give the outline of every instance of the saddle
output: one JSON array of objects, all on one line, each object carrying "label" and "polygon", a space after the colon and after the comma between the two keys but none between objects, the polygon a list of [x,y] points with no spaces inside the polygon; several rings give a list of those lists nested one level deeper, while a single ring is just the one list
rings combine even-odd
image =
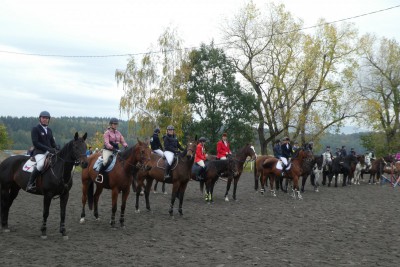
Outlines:
[{"label": "saddle", "polygon": [[[116,160],[117,157],[114,154],[109,157],[113,157],[112,162],[105,166],[105,172],[110,172],[113,168],[115,166]],[[98,172],[100,171],[101,164],[103,164],[103,157],[101,156],[99,156],[95,163],[94,162],[93,169]]]},{"label": "saddle", "polygon": [[[27,172],[32,173],[37,164],[37,163],[34,157],[32,156],[33,157],[29,157],[27,161],[25,163],[22,168],[23,171]],[[47,154],[44,160],[44,166],[41,172],[42,173],[46,171],[46,170],[50,168],[50,159],[52,155],[53,154]]]}]

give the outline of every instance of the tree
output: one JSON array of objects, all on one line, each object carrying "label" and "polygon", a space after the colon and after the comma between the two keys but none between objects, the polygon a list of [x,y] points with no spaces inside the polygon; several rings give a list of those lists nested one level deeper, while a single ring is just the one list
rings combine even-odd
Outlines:
[{"label": "tree", "polygon": [[118,84],[122,83],[124,94],[121,98],[120,103],[120,111],[126,112],[131,121],[140,124],[140,130],[142,135],[150,135],[153,131],[154,127],[159,126],[165,129],[167,125],[172,124],[175,126],[177,135],[182,135],[184,126],[191,120],[191,114],[188,112],[189,108],[186,98],[186,88],[183,87],[187,78],[187,74],[182,64],[188,55],[182,47],[182,42],[177,35],[176,31],[171,29],[167,29],[158,40],[157,52],[144,55],[138,65],[133,57],[129,61],[125,70],[116,70],[115,75]]},{"label": "tree", "polygon": [[209,152],[216,153],[216,144],[223,132],[230,132],[229,136],[231,144],[236,147],[241,147],[247,143],[252,142],[253,138],[251,123],[253,119],[251,113],[245,112],[254,108],[252,106],[255,101],[253,95],[244,93],[241,89],[240,85],[235,78],[236,73],[235,68],[230,60],[228,60],[223,50],[215,47],[213,42],[209,45],[202,44],[200,49],[191,51],[189,58],[189,63],[191,70],[188,82],[188,100],[191,105],[194,115],[198,120],[194,121],[191,129],[199,135],[204,136],[210,140],[209,146]]},{"label": "tree", "polygon": [[7,129],[4,124],[0,124],[0,150],[2,150],[10,148],[12,144],[12,142],[9,138],[8,136]]},{"label": "tree", "polygon": [[249,3],[244,9],[239,11],[232,21],[228,23],[224,30],[225,38],[229,44],[228,52],[234,60],[237,70],[243,77],[247,87],[251,88],[257,98],[257,106],[253,111],[258,118],[258,134],[262,153],[266,154],[267,145],[281,135],[290,135],[295,138],[300,137],[302,142],[317,139],[327,129],[347,118],[355,116],[354,109],[349,108],[350,102],[339,98],[345,95],[346,83],[352,83],[352,70],[356,65],[353,56],[356,51],[356,41],[357,32],[347,24],[340,29],[333,25],[323,24],[314,35],[308,35],[301,32],[302,21],[294,18],[290,13],[285,11],[284,5],[269,4],[266,16],[253,3]]},{"label": "tree", "polygon": [[[400,46],[396,40],[390,40],[386,38],[382,38],[377,48],[377,40],[375,36],[367,34],[362,39],[362,49],[364,57],[364,63],[359,76],[359,93],[362,97],[363,104],[362,109],[364,115],[362,118],[365,123],[371,126],[372,130],[379,132],[385,137],[383,147],[386,147],[386,153],[396,152],[400,150],[400,53]],[[381,146],[378,142],[381,137],[377,134],[373,134],[375,149],[376,151]]]}]

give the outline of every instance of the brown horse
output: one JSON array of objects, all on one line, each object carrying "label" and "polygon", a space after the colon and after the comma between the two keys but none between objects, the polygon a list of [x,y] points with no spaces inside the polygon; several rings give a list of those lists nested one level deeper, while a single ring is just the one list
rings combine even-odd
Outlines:
[{"label": "brown horse", "polygon": [[[115,165],[111,171],[105,174],[103,182],[96,181],[97,174],[99,173],[93,169],[94,165],[100,155],[100,154],[91,155],[88,159],[90,166],[82,171],[82,210],[80,222],[85,223],[85,204],[88,199],[89,209],[91,210],[94,203],[94,215],[97,220],[99,218],[98,209],[98,201],[103,189],[104,188],[112,190],[112,205],[111,226],[115,229],[115,215],[117,208],[118,195],[121,190],[122,192],[122,200],[120,218],[120,223],[121,227],[124,227],[124,215],[127,199],[129,195],[132,182],[132,175],[135,168],[144,168],[150,159],[151,151],[147,143],[138,140],[137,144],[127,149],[123,152],[116,154],[117,158]],[[93,183],[96,182],[96,191],[93,197]]]},{"label": "brown horse", "polygon": [[[283,173],[285,178],[291,179],[293,183],[293,189],[292,187],[293,193],[292,195],[295,199],[297,195],[298,199],[302,199],[299,189],[299,178],[303,172],[303,166],[309,165],[308,161],[309,162],[313,160],[313,153],[309,150],[299,149],[295,155],[292,159],[290,164],[290,168]],[[270,179],[274,179],[278,177],[282,177],[282,170],[277,168],[277,164],[279,160],[276,158],[266,158],[262,165],[264,168],[264,177],[268,176]]]},{"label": "brown horse", "polygon": [[228,194],[231,186],[232,180],[234,181],[233,198],[235,200],[236,200],[236,196],[237,186],[238,182],[243,171],[245,162],[247,162],[247,158],[251,156],[251,160],[256,160],[257,156],[254,148],[251,144],[247,144],[237,152],[235,156],[233,158],[236,162],[237,169],[237,173],[233,176],[233,178],[228,177],[226,192],[224,197],[225,201],[229,201]]},{"label": "brown horse", "polygon": [[[274,158],[274,156],[270,155],[261,155],[256,157],[258,158],[255,160],[254,173],[255,190],[257,191],[259,186],[259,181],[261,185],[260,192],[262,194],[264,194],[265,190],[265,184],[267,181],[268,177],[265,176],[263,165],[262,165],[265,160],[269,158]],[[270,191],[273,196],[277,196],[276,195],[273,185],[275,179],[269,179],[270,183]]]},{"label": "brown horse", "polygon": [[[191,169],[194,162],[194,157],[196,150],[196,142],[188,142],[185,150],[182,154],[178,154],[172,165],[171,173],[172,177],[172,192],[169,213],[172,217],[174,204],[177,197],[179,198],[179,207],[178,211],[181,216],[183,212],[182,208],[184,195],[188,182],[190,181]],[[146,209],[150,211],[149,194],[154,179],[160,182],[164,182],[164,162],[165,160],[158,155],[153,153],[148,164],[152,168],[148,170],[141,169],[137,171],[135,176],[136,184],[136,212],[140,212],[139,207],[139,199],[141,188],[145,186],[145,191]],[[144,181],[146,181],[146,185],[144,185]],[[135,186],[133,183],[132,186]]]},{"label": "brown horse", "polygon": [[[231,179],[238,174],[237,161],[233,159],[233,157],[229,155],[226,160],[216,160],[206,161],[205,171],[203,175],[204,180],[200,181],[200,191],[203,192],[204,190],[204,184],[206,185],[205,200],[209,203],[214,203],[213,196],[213,191],[215,184],[219,178],[219,177],[223,176]],[[192,180],[196,180],[196,175],[193,171],[194,165],[193,167],[191,176]],[[196,167],[203,168],[197,165]]]},{"label": "brown horse", "polygon": [[[60,199],[60,232],[64,239],[68,239],[65,226],[66,207],[69,199],[69,192],[72,186],[72,171],[74,166],[80,163],[83,168],[87,167],[86,149],[87,149],[85,141],[88,134],[85,133],[83,137],[79,137],[78,133],[75,133],[74,139],[69,142],[59,151],[55,154],[49,154],[49,167],[44,169],[36,180],[37,186],[36,194],[44,196],[43,205],[43,217],[41,229],[41,238],[47,238],[47,219],[49,215],[49,210],[52,199],[57,195]],[[29,156],[21,155],[12,156],[4,160],[0,165],[1,208],[1,225],[4,232],[9,232],[8,223],[9,210],[13,202],[18,195],[21,188],[25,189],[27,185],[30,176],[30,172],[25,172],[22,168],[29,158]]]}]

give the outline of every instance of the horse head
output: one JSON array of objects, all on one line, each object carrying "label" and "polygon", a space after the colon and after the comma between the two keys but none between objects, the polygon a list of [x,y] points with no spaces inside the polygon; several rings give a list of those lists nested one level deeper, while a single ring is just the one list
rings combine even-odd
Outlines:
[{"label": "horse head", "polygon": [[74,138],[72,142],[72,153],[73,153],[72,157],[75,162],[76,166],[80,164],[82,168],[87,168],[88,164],[86,153],[87,146],[85,141],[87,137],[87,133],[86,133],[81,137],[80,138],[77,131],[74,136]]},{"label": "horse head", "polygon": [[138,139],[137,138],[138,143],[132,148],[133,151],[134,161],[136,165],[136,167],[140,168],[144,168],[145,170],[149,170],[151,167],[147,164],[151,159],[151,150],[147,142],[143,142]]},{"label": "horse head", "polygon": [[190,159],[194,158],[196,151],[197,146],[197,142],[195,141],[189,141],[186,146],[186,156],[190,158]]}]

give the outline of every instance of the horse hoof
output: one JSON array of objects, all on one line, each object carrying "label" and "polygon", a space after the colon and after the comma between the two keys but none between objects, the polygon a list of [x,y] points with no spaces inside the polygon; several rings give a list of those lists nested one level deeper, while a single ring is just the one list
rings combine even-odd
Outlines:
[{"label": "horse hoof", "polygon": [[101,220],[98,216],[95,220],[96,221],[100,221]]},{"label": "horse hoof", "polygon": [[229,198],[227,197],[225,197],[225,201],[228,202],[229,202]]},{"label": "horse hoof", "polygon": [[153,191],[154,195],[155,194],[159,193],[157,191]]},{"label": "horse hoof", "polygon": [[169,194],[167,192],[163,192],[164,196],[165,195]]},{"label": "horse hoof", "polygon": [[69,240],[69,238],[66,234],[64,237],[63,235],[63,240]]},{"label": "horse hoof", "polygon": [[136,214],[140,213],[140,211],[138,208],[136,211],[135,209],[135,213],[138,213]]},{"label": "horse hoof", "polygon": [[47,239],[47,235],[41,235],[41,239],[46,240]]},{"label": "horse hoof", "polygon": [[84,224],[85,222],[85,218],[82,217],[80,220],[80,224]]},{"label": "horse hoof", "polygon": [[10,231],[10,229],[8,228],[4,228],[3,231],[5,233],[9,233]]}]

